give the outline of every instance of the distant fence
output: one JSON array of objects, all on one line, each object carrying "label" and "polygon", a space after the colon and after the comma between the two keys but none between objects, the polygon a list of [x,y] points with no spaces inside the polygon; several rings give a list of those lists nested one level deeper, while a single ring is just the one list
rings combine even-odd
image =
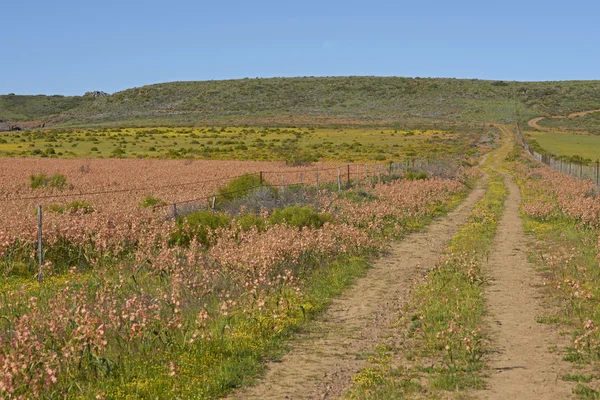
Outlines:
[{"label": "distant fence", "polygon": [[[267,184],[271,187],[279,190],[283,193],[290,187],[313,188],[318,190],[331,185],[339,191],[363,185],[368,186],[381,181],[383,177],[391,175],[402,175],[410,171],[419,172],[426,172],[428,176],[446,178],[454,174],[445,162],[435,159],[428,159],[413,158],[400,161],[393,161],[388,163],[366,164],[346,164],[342,166],[326,168],[319,168],[297,171],[260,171],[252,173],[260,178],[260,185],[242,190],[244,191],[257,189]],[[237,193],[235,192],[222,192],[215,194],[165,204],[154,208],[166,208],[168,218],[187,214],[193,211],[215,209],[215,205],[220,196]]]},{"label": "distant fence", "polygon": [[567,174],[577,178],[590,180],[600,187],[600,161],[585,163],[579,162],[571,159],[561,158],[557,158],[548,153],[542,154],[533,149],[527,142],[520,128],[519,124],[516,125],[517,135],[526,150],[536,159],[557,171]]}]

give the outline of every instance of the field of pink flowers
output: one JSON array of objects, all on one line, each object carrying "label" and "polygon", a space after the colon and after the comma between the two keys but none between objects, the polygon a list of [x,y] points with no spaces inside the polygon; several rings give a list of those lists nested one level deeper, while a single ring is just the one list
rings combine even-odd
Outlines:
[{"label": "field of pink flowers", "polygon": [[[443,212],[453,200],[467,190],[461,181],[473,174],[469,170],[456,179],[397,180],[340,194],[323,189],[318,197],[320,211],[330,216],[322,227],[313,228],[271,223],[265,210],[260,216],[265,226],[243,229],[234,216],[229,225],[209,232],[209,246],[194,240],[187,246],[174,245],[170,239],[178,224],[163,212],[138,206],[147,194],[172,202],[210,195],[222,181],[196,185],[174,185],[265,170],[278,170],[272,182],[278,182],[284,166],[271,163],[243,162],[100,160],[86,162],[71,160],[0,160],[0,288],[0,398],[146,398],[162,394],[187,398],[210,398],[224,394],[260,372],[261,360],[279,340],[325,305],[330,296],[366,269],[363,257],[380,252],[389,236],[398,237],[422,226],[434,215]],[[35,280],[36,218],[34,211],[39,200],[10,200],[15,198],[69,194],[70,197],[46,198],[40,203],[46,205],[77,200],[88,200],[92,209],[60,213],[44,212],[45,281],[39,286]],[[43,172],[64,174],[71,186],[62,192],[28,189],[28,175]],[[75,193],[129,189],[136,186],[148,189],[79,197]],[[318,178],[323,182],[337,180],[336,168]],[[286,179],[291,184],[302,170],[288,168]]]}]

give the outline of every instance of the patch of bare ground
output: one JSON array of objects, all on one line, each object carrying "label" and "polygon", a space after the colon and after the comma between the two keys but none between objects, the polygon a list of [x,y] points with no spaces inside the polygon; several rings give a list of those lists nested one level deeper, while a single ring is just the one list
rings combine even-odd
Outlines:
[{"label": "patch of bare ground", "polygon": [[231,398],[240,399],[331,399],[342,395],[350,386],[352,377],[367,364],[365,355],[377,345],[395,334],[391,326],[397,319],[397,312],[409,300],[414,277],[422,275],[425,268],[435,264],[448,242],[465,222],[473,207],[485,195],[484,184],[481,180],[462,204],[446,216],[436,220],[424,231],[410,235],[402,241],[393,243],[386,256],[375,261],[372,269],[340,298],[333,301],[328,311],[290,342],[291,350],[281,361],[270,363],[267,374],[258,385],[240,390]]},{"label": "patch of bare ground", "polygon": [[526,252],[527,243],[523,230],[523,223],[519,215],[520,191],[510,175],[504,173],[504,179],[510,193],[505,203],[505,212],[500,222],[494,248],[490,256],[487,266],[491,281],[486,293],[489,315],[487,322],[491,332],[492,350],[487,361],[490,369],[487,390],[477,392],[477,397],[483,399],[566,399],[571,397],[573,384],[562,380],[562,375],[568,371],[568,365],[562,361],[560,355],[550,349],[562,346],[558,332],[551,326],[537,323],[535,319],[544,313],[541,300],[541,277],[535,272],[535,266],[528,262]]}]

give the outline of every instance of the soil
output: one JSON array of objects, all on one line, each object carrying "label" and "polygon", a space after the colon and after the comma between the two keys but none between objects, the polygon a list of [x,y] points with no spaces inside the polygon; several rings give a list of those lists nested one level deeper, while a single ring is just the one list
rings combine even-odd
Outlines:
[{"label": "soil", "polygon": [[571,397],[573,384],[562,380],[562,375],[568,371],[568,365],[562,361],[560,355],[548,350],[561,346],[559,335],[552,326],[537,323],[535,319],[543,314],[541,302],[541,279],[535,270],[535,266],[528,262],[526,253],[527,241],[523,231],[523,223],[519,214],[519,207],[521,200],[520,191],[510,175],[504,173],[504,179],[509,191],[509,195],[506,201],[504,214],[500,222],[494,249],[490,255],[487,267],[492,282],[486,291],[489,316],[487,321],[491,331],[492,351],[487,363],[490,367],[487,390],[478,393],[476,397],[486,399],[566,399]]},{"label": "soil", "polygon": [[350,386],[352,377],[367,364],[365,354],[395,334],[391,326],[397,319],[397,313],[410,298],[414,278],[422,275],[424,270],[435,264],[448,242],[466,220],[473,207],[484,195],[484,178],[461,205],[446,216],[435,221],[424,231],[410,235],[403,240],[392,244],[387,255],[377,260],[364,278],[359,279],[341,298],[334,300],[326,312],[290,343],[291,350],[281,361],[269,363],[267,374],[257,386],[242,389],[231,398],[238,399],[327,399],[336,398],[344,394]]}]

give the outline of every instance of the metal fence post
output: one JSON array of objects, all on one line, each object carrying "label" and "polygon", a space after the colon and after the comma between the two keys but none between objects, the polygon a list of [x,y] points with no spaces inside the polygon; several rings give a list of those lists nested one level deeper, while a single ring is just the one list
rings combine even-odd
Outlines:
[{"label": "metal fence post", "polygon": [[43,238],[42,225],[43,220],[42,211],[42,205],[38,205],[38,282],[41,284],[43,280],[43,272],[42,268],[44,260],[43,259],[43,246],[42,242]]}]

